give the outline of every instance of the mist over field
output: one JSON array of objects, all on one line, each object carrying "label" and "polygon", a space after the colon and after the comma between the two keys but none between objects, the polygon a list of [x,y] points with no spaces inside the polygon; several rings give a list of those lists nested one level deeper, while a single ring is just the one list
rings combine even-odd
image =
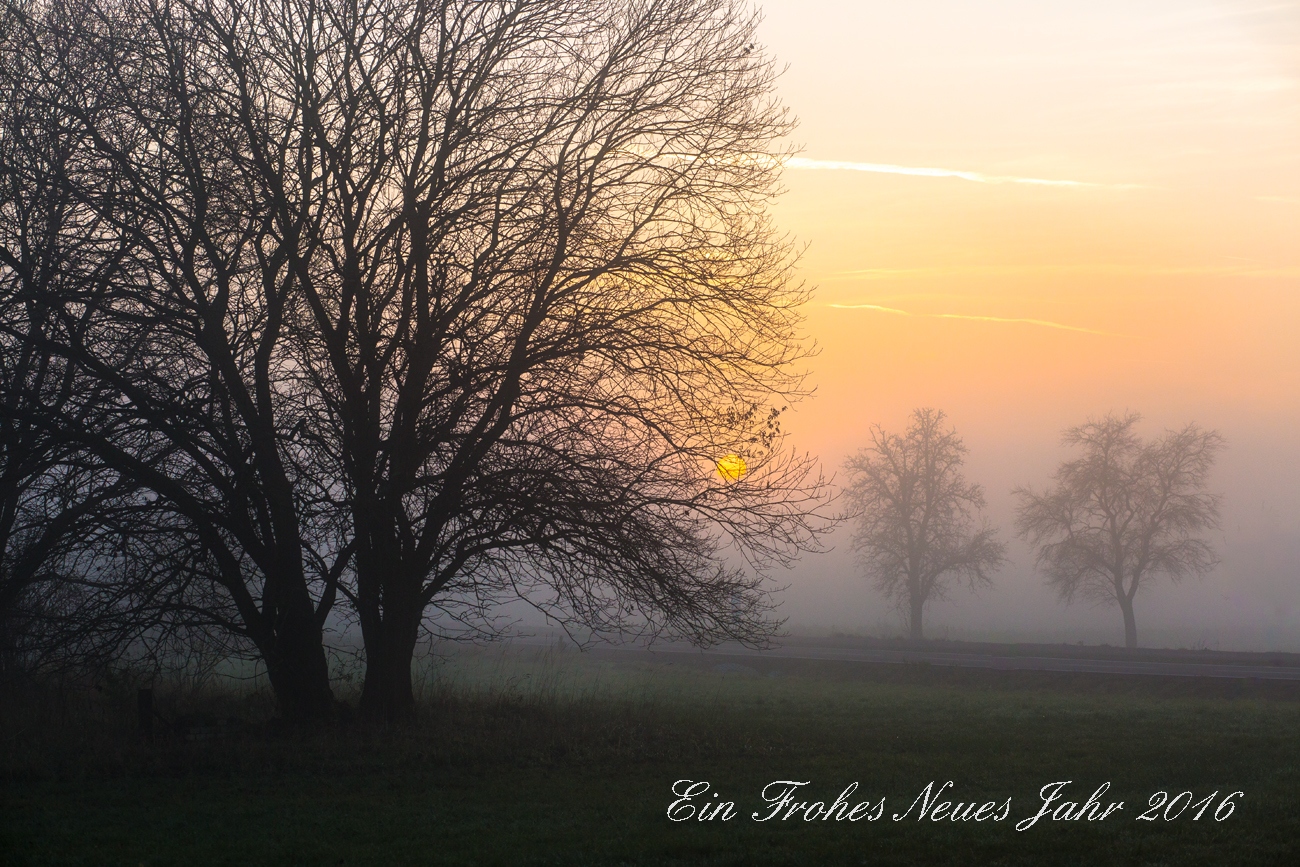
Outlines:
[{"label": "mist over field", "polygon": [[1300,176],[1300,0],[440,0],[0,0],[0,864],[595,865],[1293,864],[1300,826]]},{"label": "mist over field", "polygon": [[[1226,434],[1229,444],[1214,469],[1211,489],[1223,495],[1221,529],[1207,535],[1222,561],[1207,576],[1174,582],[1163,577],[1142,588],[1134,601],[1141,647],[1300,652],[1300,468],[1287,464],[1286,442]],[[967,438],[966,477],[983,485],[989,506],[984,513],[1008,545],[1009,563],[994,575],[992,589],[974,592],[960,587],[926,607],[926,638],[980,641],[1124,645],[1123,625],[1118,607],[1077,599],[1068,605],[1047,585],[1029,545],[1015,535],[1016,485],[1043,489],[1056,465],[1070,453],[1050,434],[1038,442]],[[791,635],[820,636],[839,634],[888,638],[906,635],[906,620],[891,602],[874,589],[851,548],[851,520],[826,537],[827,553],[805,555],[789,570],[772,570],[772,586],[781,588],[778,611]],[[513,609],[523,631],[542,624],[535,614],[521,608]],[[819,454],[829,472],[839,468],[829,452]],[[1158,434],[1162,426],[1153,420],[1143,424],[1143,433]],[[901,429],[906,417],[899,412],[891,427]]]},{"label": "mist over field", "polygon": [[[965,3],[931,0],[906,5],[778,2],[765,3],[764,39],[788,65],[781,91],[799,117],[799,158],[783,175],[788,192],[774,207],[779,224],[806,245],[799,274],[817,289],[805,311],[807,332],[821,351],[806,367],[817,395],[793,408],[785,424],[793,447],[817,454],[830,473],[867,442],[872,424],[900,434],[916,407],[942,409],[968,449],[964,475],[981,485],[1010,560],[983,593],[956,592],[927,608],[926,636],[1122,644],[1124,631],[1118,608],[1062,603],[1034,570],[1032,551],[1014,534],[1015,486],[1043,490],[1058,464],[1074,456],[1059,444],[1062,430],[1111,413],[1141,412],[1144,438],[1194,422],[1225,437],[1208,489],[1223,495],[1221,530],[1207,535],[1222,562],[1203,578],[1143,585],[1134,603],[1141,646],[1300,650],[1300,358],[1295,349],[1300,299],[1300,5],[1226,0],[1089,4]],[[828,540],[835,550],[776,574],[790,631],[904,634],[904,622],[855,567],[846,526]]]}]

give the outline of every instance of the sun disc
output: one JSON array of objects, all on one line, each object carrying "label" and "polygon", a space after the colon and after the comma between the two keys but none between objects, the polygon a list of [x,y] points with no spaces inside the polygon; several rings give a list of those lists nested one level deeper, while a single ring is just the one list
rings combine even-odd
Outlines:
[{"label": "sun disc", "polygon": [[747,467],[744,459],[737,455],[732,454],[721,458],[717,463],[717,469],[720,476],[724,479],[729,481],[733,481],[737,480],[743,476],[747,470]]}]

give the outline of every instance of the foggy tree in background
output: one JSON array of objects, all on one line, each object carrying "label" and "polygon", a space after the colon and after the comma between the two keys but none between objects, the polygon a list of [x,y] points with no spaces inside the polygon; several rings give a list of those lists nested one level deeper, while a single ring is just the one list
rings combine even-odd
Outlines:
[{"label": "foggy tree in background", "polygon": [[[797,308],[807,293],[790,282],[791,251],[764,214],[780,169],[776,140],[791,128],[772,94],[772,65],[753,44],[754,16],[729,0],[475,2],[250,0],[7,5],[27,11],[17,39],[32,65],[20,95],[54,115],[75,148],[58,184],[97,227],[67,285],[36,292],[59,326],[49,335],[15,332],[93,386],[41,415],[40,424],[151,493],[142,534],[193,592],[196,613],[257,647],[286,714],[326,716],[331,703],[321,630],[341,597],[360,624],[368,658],[362,710],[394,720],[411,715],[410,657],[431,613],[488,629],[495,604],[521,597],[560,621],[600,631],[666,631],[702,643],[730,639],[762,643],[775,627],[760,570],[816,544],[811,517],[821,494],[809,460],[780,451],[779,409],[801,395]],[[713,462],[740,454],[749,470],[740,478],[720,478]]]},{"label": "foggy tree in background", "polygon": [[944,427],[945,413],[924,407],[913,412],[911,424],[902,436],[885,432],[878,424],[871,431],[871,444],[845,462],[848,481],[844,489],[851,519],[857,523],[853,543],[862,564],[880,592],[896,603],[907,618],[910,638],[921,639],[923,607],[932,599],[943,598],[954,583],[965,582],[971,589],[992,584],[989,574],[1005,562],[1004,545],[995,539],[995,531],[986,526],[976,526],[975,515],[985,504],[980,486],[968,483],[960,471],[967,450],[953,428]]},{"label": "foggy tree in background", "polygon": [[1016,489],[1021,501],[1016,522],[1020,535],[1039,548],[1037,559],[1051,585],[1068,601],[1077,597],[1119,605],[1124,619],[1126,648],[1136,648],[1137,636],[1133,603],[1139,589],[1164,574],[1174,580],[1206,573],[1219,563],[1210,544],[1198,536],[1219,526],[1219,496],[1207,491],[1208,475],[1224,442],[1219,434],[1191,424],[1146,443],[1133,430],[1142,416],[1129,412],[1122,416],[1110,415],[1065,431],[1063,444],[1083,448],[1082,457],[1063,463],[1054,475],[1055,485],[1040,495],[1029,489]]}]

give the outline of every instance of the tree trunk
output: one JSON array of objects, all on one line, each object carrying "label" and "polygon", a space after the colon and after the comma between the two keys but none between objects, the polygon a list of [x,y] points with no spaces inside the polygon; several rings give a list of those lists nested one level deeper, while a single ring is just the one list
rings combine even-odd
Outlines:
[{"label": "tree trunk", "polygon": [[1137,646],[1137,639],[1136,626],[1133,608],[1132,600],[1123,595],[1119,596],[1119,602],[1124,618],[1126,648],[1134,650]]},{"label": "tree trunk", "polygon": [[328,665],[324,650],[321,632],[313,617],[290,616],[288,612],[278,625],[272,647],[262,650],[280,714],[284,719],[296,723],[313,723],[326,721],[333,716],[335,704],[329,681]]},{"label": "tree trunk", "polygon": [[366,668],[358,711],[363,718],[372,723],[399,725],[413,722],[416,715],[411,673],[413,656],[422,618],[421,580],[410,575],[395,552],[397,547],[392,528],[379,519],[386,511],[378,505],[372,504],[353,513],[359,537],[366,541],[357,553],[357,606],[366,656]]},{"label": "tree trunk", "polygon": [[914,640],[919,640],[923,637],[922,630],[922,615],[924,600],[919,594],[913,593],[910,600],[911,605],[909,626],[910,630],[910,638]]},{"label": "tree trunk", "polygon": [[393,725],[407,724],[415,720],[416,710],[412,686],[412,661],[423,613],[420,595],[420,583],[409,578],[391,558],[374,551],[365,551],[358,559],[358,578],[361,601],[359,610],[366,655],[366,667],[359,709],[360,715],[372,722]]},{"label": "tree trunk", "polygon": [[410,616],[408,611],[386,611],[372,630],[363,629],[367,660],[363,688],[359,710],[364,717],[374,722],[397,725],[413,722],[416,716],[412,684],[412,661],[418,633],[419,618]]}]

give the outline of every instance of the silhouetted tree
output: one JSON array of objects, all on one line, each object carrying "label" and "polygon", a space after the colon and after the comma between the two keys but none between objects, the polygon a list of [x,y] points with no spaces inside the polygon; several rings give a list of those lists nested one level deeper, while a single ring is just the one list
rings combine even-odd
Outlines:
[{"label": "silhouetted tree", "polygon": [[[89,320],[41,346],[94,381],[112,412],[94,429],[77,428],[70,409],[46,417],[88,453],[157,494],[153,525],[176,528],[175,552],[239,615],[226,621],[263,654],[282,703],[304,717],[323,713],[330,702],[320,631],[340,594],[360,624],[368,656],[362,709],[393,720],[413,713],[410,666],[419,631],[440,614],[481,626],[499,600],[522,597],[557,619],[602,631],[668,631],[704,643],[729,638],[761,643],[774,628],[760,570],[815,544],[811,514],[820,498],[809,460],[782,452],[778,409],[801,395],[797,309],[806,293],[790,281],[791,252],[764,215],[781,164],[775,142],[791,128],[772,96],[773,67],[753,43],[754,17],[732,0],[361,0],[128,0],[118,3],[87,1],[84,7],[27,24],[49,97],[84,154],[65,182],[78,203],[102,219],[97,276],[58,296],[60,316]],[[714,473],[715,460],[742,454],[748,471],[738,480]],[[94,89],[64,75],[75,61]],[[745,566],[725,556],[734,543]]]},{"label": "silhouetted tree", "polygon": [[[303,116],[327,118],[319,146],[328,151],[302,284],[311,312],[303,358],[339,460],[356,548],[353,599],[368,651],[362,710],[392,718],[411,713],[410,661],[422,621],[431,606],[463,615],[521,595],[558,619],[601,630],[668,629],[704,643],[725,638],[759,641],[771,630],[758,578],[724,564],[720,535],[759,562],[808,544],[806,463],[776,454],[758,407],[797,395],[795,314],[804,292],[788,285],[789,250],[769,229],[762,209],[779,166],[770,149],[790,127],[771,98],[771,63],[753,51],[753,19],[726,0],[620,3],[548,2],[373,4],[277,46],[299,68],[330,57],[329,73],[375,83],[357,92],[319,86],[295,91]],[[741,484],[727,484],[712,471],[715,459],[743,447],[751,471]],[[264,180],[269,187],[294,177],[278,166]],[[278,186],[272,195],[297,203],[299,193]],[[392,21],[396,38],[370,21]]]},{"label": "silhouetted tree", "polygon": [[[39,423],[39,416],[51,408],[65,406],[86,383],[62,360],[43,351],[42,340],[58,327],[57,296],[75,277],[77,251],[96,244],[97,222],[69,196],[61,181],[77,144],[63,132],[58,117],[37,98],[44,92],[31,81],[32,59],[22,43],[21,6],[0,8],[0,666],[39,665],[56,658],[85,660],[87,652],[112,652],[115,642],[103,634],[120,632],[122,621],[72,587],[75,569],[85,561],[76,554],[87,535],[102,529],[103,518],[128,500],[133,488],[123,477],[79,454],[53,430]],[[56,627],[74,618],[81,627],[71,632]]]},{"label": "silhouetted tree", "polygon": [[871,444],[846,461],[845,470],[850,475],[844,493],[857,526],[853,544],[867,573],[874,579],[877,588],[900,607],[908,620],[910,638],[921,639],[923,607],[932,599],[943,598],[955,579],[975,588],[992,584],[989,574],[1005,561],[1004,549],[989,526],[975,526],[975,513],[985,505],[981,487],[967,482],[960,471],[967,450],[953,428],[944,428],[945,413],[927,408],[914,411],[911,424],[903,435],[886,433],[878,424],[871,431]]},{"label": "silhouetted tree", "polygon": [[1049,582],[1067,602],[1077,596],[1118,605],[1123,615],[1126,647],[1138,646],[1133,602],[1140,589],[1162,574],[1176,581],[1186,576],[1204,574],[1218,563],[1211,545],[1198,535],[1218,527],[1220,497],[1207,491],[1208,475],[1224,442],[1219,434],[1191,424],[1146,443],[1133,430],[1142,417],[1134,412],[1118,416],[1112,414],[1065,431],[1063,444],[1083,448],[1082,457],[1063,463],[1054,475],[1055,486],[1040,495],[1025,487],[1015,490],[1021,500],[1017,522],[1020,535],[1039,548],[1037,559]]},{"label": "silhouetted tree", "polygon": [[[239,89],[236,72],[204,55],[196,33],[185,30],[184,8],[144,3],[8,3],[12,28],[6,46],[23,64],[12,97],[39,135],[56,129],[66,156],[49,180],[88,243],[60,248],[64,258],[56,284],[15,283],[27,295],[19,302],[48,309],[49,326],[10,332],[45,361],[67,371],[78,385],[57,402],[27,401],[32,422],[88,463],[106,467],[142,491],[145,519],[80,556],[101,584],[115,579],[148,598],[162,589],[136,580],[159,577],[184,617],[201,608],[200,619],[223,621],[262,655],[284,714],[298,719],[326,716],[333,707],[321,629],[331,606],[330,585],[346,558],[310,504],[319,468],[295,452],[281,415],[296,405],[284,375],[285,311],[292,297],[289,287],[268,282],[261,261],[284,257],[263,216],[267,206],[241,172],[249,156],[237,136],[242,120],[227,98]],[[146,571],[127,575],[119,554],[141,544],[172,570],[132,556]],[[324,588],[312,598],[308,573]],[[208,585],[179,595],[196,580]]]}]

